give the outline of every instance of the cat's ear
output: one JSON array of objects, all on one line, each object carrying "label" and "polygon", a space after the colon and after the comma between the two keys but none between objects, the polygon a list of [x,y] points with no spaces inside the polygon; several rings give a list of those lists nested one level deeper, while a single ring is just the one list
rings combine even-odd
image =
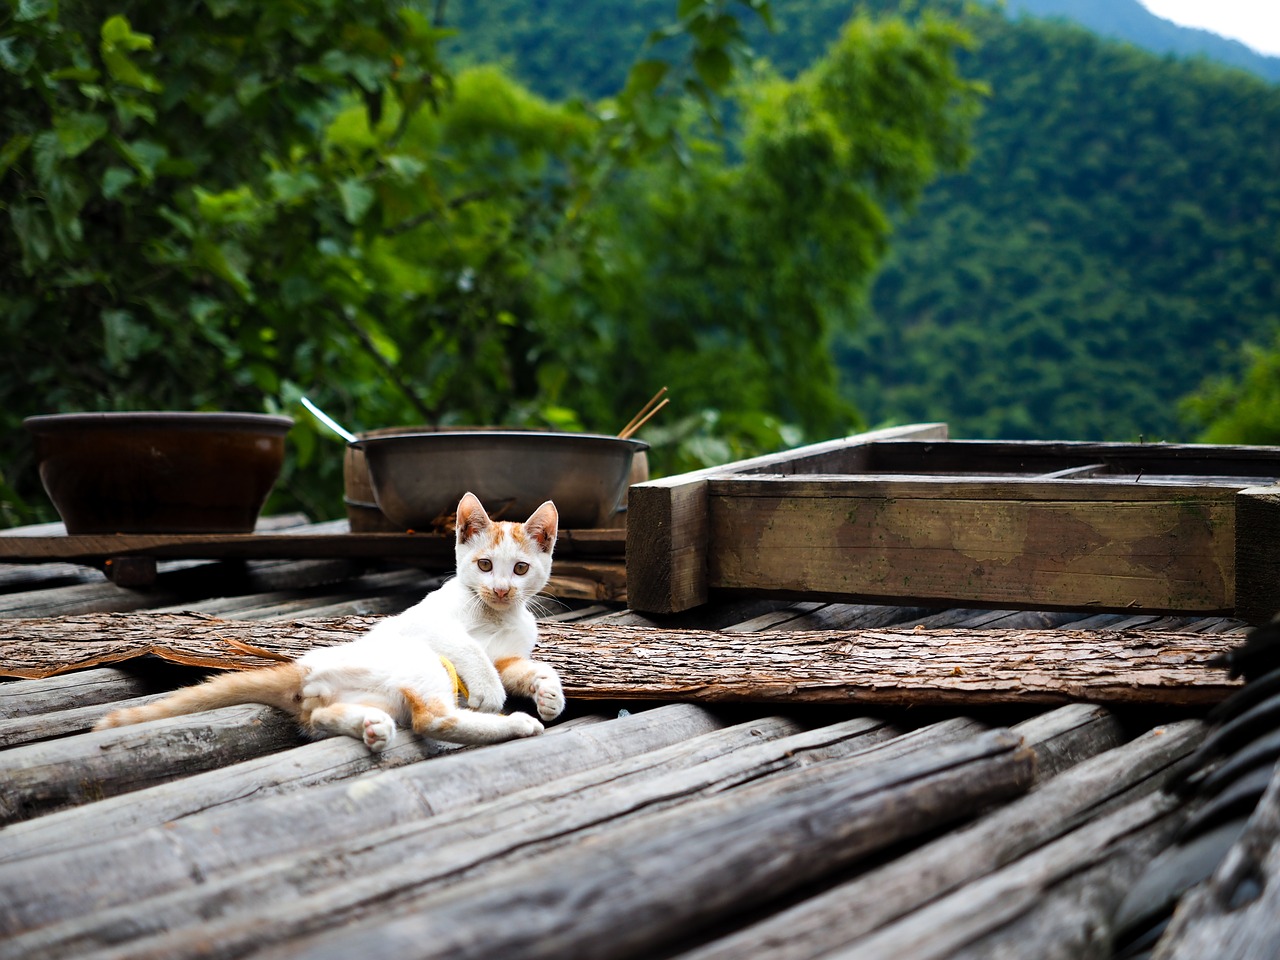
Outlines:
[{"label": "cat's ear", "polygon": [[456,518],[456,532],[458,544],[464,544],[477,534],[489,526],[491,520],[477,497],[468,491],[459,502]]},{"label": "cat's ear", "polygon": [[530,538],[539,545],[542,552],[550,553],[556,540],[558,525],[558,512],[553,502],[549,500],[541,505],[524,524],[525,531]]}]

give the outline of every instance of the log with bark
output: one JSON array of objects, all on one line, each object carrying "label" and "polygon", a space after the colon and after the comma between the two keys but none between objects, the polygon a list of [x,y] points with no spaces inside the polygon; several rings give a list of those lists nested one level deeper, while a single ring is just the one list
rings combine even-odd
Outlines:
[{"label": "log with bark", "polygon": [[[851,702],[892,705],[962,705],[1009,703],[1060,703],[1073,700],[1189,706],[1216,703],[1238,685],[1208,661],[1236,645],[1233,637],[1206,633],[1129,630],[925,630],[887,629],[737,633],[596,624],[543,623],[538,654],[558,669],[572,698],[738,701]],[[187,664],[240,669],[263,665],[273,656],[295,656],[314,646],[345,641],[377,621],[366,617],[270,622],[225,620],[182,614],[133,615],[0,621],[0,671],[11,676],[43,676],[82,666],[123,660],[149,653]]]}]

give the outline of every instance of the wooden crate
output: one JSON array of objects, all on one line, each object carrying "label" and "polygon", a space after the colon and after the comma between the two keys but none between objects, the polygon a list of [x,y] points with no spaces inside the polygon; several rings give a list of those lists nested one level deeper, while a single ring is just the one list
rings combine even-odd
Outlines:
[{"label": "wooden crate", "polygon": [[1260,623],[1280,608],[1280,447],[949,440],[945,424],[922,424],[878,431],[631,487],[627,549],[629,602],[634,609],[652,613],[673,613],[704,603],[711,591],[747,591],[792,597],[1010,608],[1229,614]]}]

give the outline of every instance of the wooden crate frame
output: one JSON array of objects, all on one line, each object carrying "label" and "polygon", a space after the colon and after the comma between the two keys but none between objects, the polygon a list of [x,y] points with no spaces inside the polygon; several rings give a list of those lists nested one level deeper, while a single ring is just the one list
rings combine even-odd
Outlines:
[{"label": "wooden crate frame", "polygon": [[711,592],[747,591],[782,596],[930,605],[1231,615],[1261,623],[1280,608],[1280,447],[948,440],[946,424],[931,423],[877,431],[638,485],[630,490],[627,545],[629,602],[633,609],[662,615],[705,603]]}]

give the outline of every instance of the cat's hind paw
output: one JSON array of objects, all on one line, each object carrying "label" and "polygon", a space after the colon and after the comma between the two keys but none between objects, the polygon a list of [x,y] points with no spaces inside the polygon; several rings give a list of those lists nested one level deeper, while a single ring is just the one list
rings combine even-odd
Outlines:
[{"label": "cat's hind paw", "polygon": [[363,723],[363,742],[372,752],[381,752],[389,746],[395,734],[396,727],[393,718],[384,712],[380,711],[372,711],[365,715]]}]

